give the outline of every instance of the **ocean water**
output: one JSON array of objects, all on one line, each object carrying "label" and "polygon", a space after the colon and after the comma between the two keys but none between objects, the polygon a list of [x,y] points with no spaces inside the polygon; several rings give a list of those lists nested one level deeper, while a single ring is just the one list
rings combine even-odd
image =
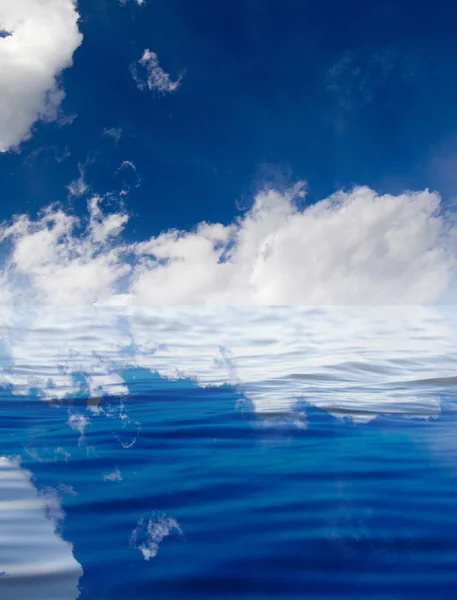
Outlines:
[{"label": "ocean water", "polygon": [[93,307],[0,310],[0,599],[67,600],[198,598],[256,599],[287,598],[453,599],[457,597],[457,419],[456,408],[457,310],[451,307],[251,308],[196,308]]}]

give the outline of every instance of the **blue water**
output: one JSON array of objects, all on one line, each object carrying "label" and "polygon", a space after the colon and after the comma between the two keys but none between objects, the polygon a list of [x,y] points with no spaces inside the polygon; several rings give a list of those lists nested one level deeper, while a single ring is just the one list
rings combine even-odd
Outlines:
[{"label": "blue water", "polygon": [[[310,397],[295,398],[284,411],[262,411],[233,384],[201,386],[187,377],[171,380],[140,366],[117,369],[129,393],[93,396],[82,383],[77,394],[56,399],[43,398],[38,387],[18,396],[13,384],[3,387],[0,403],[0,456],[14,457],[22,472],[29,472],[36,495],[54,493],[59,502],[47,506],[44,517],[55,525],[55,535],[65,542],[82,570],[76,595],[72,587],[60,600],[89,599],[211,598],[250,599],[289,598],[452,599],[457,597],[457,444],[455,400],[455,378],[423,380],[441,409],[426,416],[423,402],[364,418],[364,406],[359,406],[359,420],[347,408],[327,410],[317,407]],[[8,541],[3,538],[0,519],[0,591],[2,598],[19,598],[14,586],[24,580],[36,581],[27,598],[54,598],[43,589],[54,578],[65,578],[65,573],[11,576],[1,562],[8,557]],[[8,490],[0,486],[0,511],[6,519]],[[30,539],[23,551],[28,552],[32,544],[45,554],[47,541]],[[84,373],[72,376],[84,382]]]}]

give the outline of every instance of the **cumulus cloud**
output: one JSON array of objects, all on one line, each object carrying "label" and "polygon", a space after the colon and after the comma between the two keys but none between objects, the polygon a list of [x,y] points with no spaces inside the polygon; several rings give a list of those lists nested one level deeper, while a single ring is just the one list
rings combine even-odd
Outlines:
[{"label": "cumulus cloud", "polygon": [[61,72],[72,64],[73,54],[83,40],[78,28],[78,16],[75,0],[21,0],[5,1],[0,2],[0,29],[9,34],[0,36],[0,151],[6,151],[30,137],[33,124],[38,120],[52,120],[58,118],[58,108],[64,96],[57,79]]},{"label": "cumulus cloud", "polygon": [[446,288],[457,266],[454,242],[456,229],[439,214],[440,197],[430,192],[408,193],[398,196],[379,196],[369,188],[357,188],[348,193],[341,192],[301,211],[293,200],[302,188],[297,187],[284,194],[269,189],[258,194],[251,210],[231,225],[200,223],[193,232],[169,231],[136,246],[135,251],[139,260],[132,277],[131,292],[144,303],[276,304],[368,304],[426,303],[435,301]]},{"label": "cumulus cloud", "polygon": [[82,224],[79,220],[55,207],[50,207],[44,211],[39,219],[32,221],[28,215],[19,216],[11,223],[0,228],[0,241],[9,241],[12,245],[12,250],[2,275],[5,285],[0,298],[11,297],[12,289],[17,291],[20,297],[34,297],[46,303],[68,304],[90,304],[106,294],[113,295],[116,281],[130,270],[129,265],[120,259],[125,247],[119,242],[114,246],[110,239],[118,237],[129,217],[122,213],[105,215],[99,206],[100,198],[95,196],[88,203],[89,216],[79,236],[78,227]]},{"label": "cumulus cloud", "polygon": [[173,81],[168,74],[160,67],[157,54],[145,48],[142,58],[131,65],[131,72],[134,80],[141,91],[147,89],[162,95],[176,91],[180,85],[183,73],[180,74],[177,80]]},{"label": "cumulus cloud", "polygon": [[159,305],[165,304],[267,305],[290,304],[318,305],[407,304],[425,304],[437,302],[452,286],[457,266],[456,218],[442,211],[438,194],[427,191],[381,196],[369,188],[359,187],[349,192],[340,192],[311,206],[301,208],[295,200],[303,197],[303,187],[299,185],[286,191],[265,190],[256,195],[252,208],[229,225],[201,222],[191,231],[170,230],[141,242],[126,245],[121,234],[129,218],[125,212],[103,212],[101,198],[95,197],[88,202],[88,218],[83,222],[55,207],[50,207],[35,221],[23,215],[0,227],[0,240],[11,245],[1,277],[3,283],[1,300],[7,303],[12,298],[55,304],[90,304],[94,303]]}]

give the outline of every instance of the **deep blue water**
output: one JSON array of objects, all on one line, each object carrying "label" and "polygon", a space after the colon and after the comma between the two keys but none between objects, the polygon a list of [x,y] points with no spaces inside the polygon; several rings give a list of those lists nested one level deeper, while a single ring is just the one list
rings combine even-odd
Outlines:
[{"label": "deep blue water", "polygon": [[[440,403],[440,412],[429,417],[414,409],[370,416],[375,418],[355,420],[349,409],[332,414],[302,397],[281,413],[257,410],[235,385],[200,387],[188,377],[171,381],[140,367],[123,369],[122,374],[129,394],[93,397],[82,385],[78,393],[60,400],[44,401],[36,389],[20,396],[4,385],[0,402],[0,456],[20,456],[20,469],[31,473],[34,492],[48,497],[46,517],[56,524],[56,535],[72,545],[73,556],[82,569],[79,585],[80,600],[174,598],[289,598],[452,599],[457,597],[457,443],[454,380],[428,382]],[[0,485],[0,591],[2,599],[26,598],[15,586],[31,581],[27,599],[54,598],[45,586],[55,578],[66,578],[65,572],[12,577],[3,566],[15,541],[2,536],[2,519],[8,519],[8,488]],[[27,523],[17,523],[25,552],[46,553],[47,541],[27,539]],[[70,584],[63,600],[79,597]]]},{"label": "deep blue water", "polygon": [[[11,416],[12,403],[2,402],[1,431],[3,452],[14,454],[22,447],[22,466],[32,471],[37,489],[70,484],[77,495],[63,496],[62,504],[66,514],[60,534],[73,544],[75,559],[82,565],[81,599],[218,597],[235,598],[331,598],[354,597],[377,598],[454,598],[457,593],[457,479],[455,417],[451,402],[440,418],[429,421],[382,416],[366,424],[355,425],[311,406],[302,406],[308,417],[307,429],[273,423],[269,428],[246,408],[236,409],[238,397],[230,388],[200,390],[190,382],[179,385],[149,378],[132,386],[133,395],[124,400],[130,424],[113,428],[113,420],[103,416],[93,419],[79,447],[77,435],[62,422],[62,411],[39,402],[22,400],[21,415]],[[129,544],[132,533],[140,519],[158,520],[163,514],[175,520],[183,533],[174,530],[163,540],[154,559],[144,560],[139,550]],[[42,458],[60,446],[71,455],[66,461],[38,462],[25,451],[31,447]],[[119,471],[123,481],[104,480],[103,474]],[[79,407],[83,401],[73,400],[72,407]]]}]

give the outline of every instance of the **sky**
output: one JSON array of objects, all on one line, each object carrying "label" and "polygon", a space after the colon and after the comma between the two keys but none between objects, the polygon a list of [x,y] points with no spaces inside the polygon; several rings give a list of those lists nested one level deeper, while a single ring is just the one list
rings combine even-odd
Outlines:
[{"label": "sky", "polygon": [[457,175],[457,40],[454,29],[457,6],[452,0],[421,1],[241,0],[78,0],[0,0],[0,301],[72,304],[414,304],[455,303],[457,260],[455,208]]}]

